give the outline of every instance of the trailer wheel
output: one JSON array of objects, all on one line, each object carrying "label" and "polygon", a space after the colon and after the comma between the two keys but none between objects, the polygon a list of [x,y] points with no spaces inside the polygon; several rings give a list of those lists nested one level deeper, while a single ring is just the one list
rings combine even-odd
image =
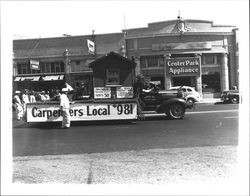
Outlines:
[{"label": "trailer wheel", "polygon": [[185,114],[185,109],[183,105],[179,103],[173,103],[167,108],[166,115],[168,116],[172,119],[183,119],[183,118]]}]

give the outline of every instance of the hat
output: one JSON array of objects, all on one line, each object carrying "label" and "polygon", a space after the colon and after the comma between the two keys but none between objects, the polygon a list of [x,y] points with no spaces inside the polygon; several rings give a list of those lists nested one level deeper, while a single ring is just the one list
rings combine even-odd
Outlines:
[{"label": "hat", "polygon": [[21,92],[19,91],[15,91],[15,94],[19,94]]},{"label": "hat", "polygon": [[67,88],[62,88],[62,92],[67,92],[68,91]]}]

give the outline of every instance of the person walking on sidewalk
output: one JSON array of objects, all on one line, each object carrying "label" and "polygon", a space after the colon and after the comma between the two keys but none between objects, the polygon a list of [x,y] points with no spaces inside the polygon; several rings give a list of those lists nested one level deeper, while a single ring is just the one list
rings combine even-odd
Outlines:
[{"label": "person walking on sidewalk", "polygon": [[60,96],[60,107],[62,114],[63,119],[62,122],[61,128],[70,128],[70,121],[69,106],[69,100],[67,96],[67,90],[68,89],[64,88],[63,87],[62,92]]}]

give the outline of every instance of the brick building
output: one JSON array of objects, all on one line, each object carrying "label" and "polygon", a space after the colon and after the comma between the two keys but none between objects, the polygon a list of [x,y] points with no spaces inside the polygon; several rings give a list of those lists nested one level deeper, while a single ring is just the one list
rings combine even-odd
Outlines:
[{"label": "brick building", "polygon": [[[64,80],[66,75],[71,84],[75,88],[82,82],[87,83],[90,90],[92,82],[92,70],[87,65],[96,58],[113,51],[134,59],[136,63],[136,74],[141,73],[153,81],[157,81],[163,89],[167,89],[172,86],[186,85],[195,87],[204,97],[219,97],[221,91],[229,89],[234,86],[239,86],[238,71],[239,67],[238,62],[238,41],[237,34],[238,30],[235,26],[215,25],[211,21],[197,20],[185,20],[179,17],[175,20],[151,23],[147,27],[132,29],[127,29],[120,33],[103,34],[39,39],[13,40],[14,64],[13,76],[14,86],[14,90],[17,89],[31,88],[35,90],[48,90],[53,86],[60,86]],[[87,40],[93,40],[96,48],[95,55],[88,53]],[[30,63],[32,59],[39,61],[39,70],[32,69]]]}]

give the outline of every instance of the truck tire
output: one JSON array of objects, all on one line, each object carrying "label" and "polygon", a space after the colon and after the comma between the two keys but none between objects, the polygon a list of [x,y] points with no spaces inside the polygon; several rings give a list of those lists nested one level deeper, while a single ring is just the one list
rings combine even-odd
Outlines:
[{"label": "truck tire", "polygon": [[193,98],[188,98],[187,101],[188,104],[193,105],[194,105],[195,101]]},{"label": "truck tire", "polygon": [[183,105],[179,103],[174,103],[170,104],[167,108],[166,115],[168,116],[172,119],[183,119],[183,118],[185,114],[185,109]]},{"label": "truck tire", "polygon": [[235,96],[234,96],[230,98],[230,102],[234,104],[239,103],[239,98]]}]

